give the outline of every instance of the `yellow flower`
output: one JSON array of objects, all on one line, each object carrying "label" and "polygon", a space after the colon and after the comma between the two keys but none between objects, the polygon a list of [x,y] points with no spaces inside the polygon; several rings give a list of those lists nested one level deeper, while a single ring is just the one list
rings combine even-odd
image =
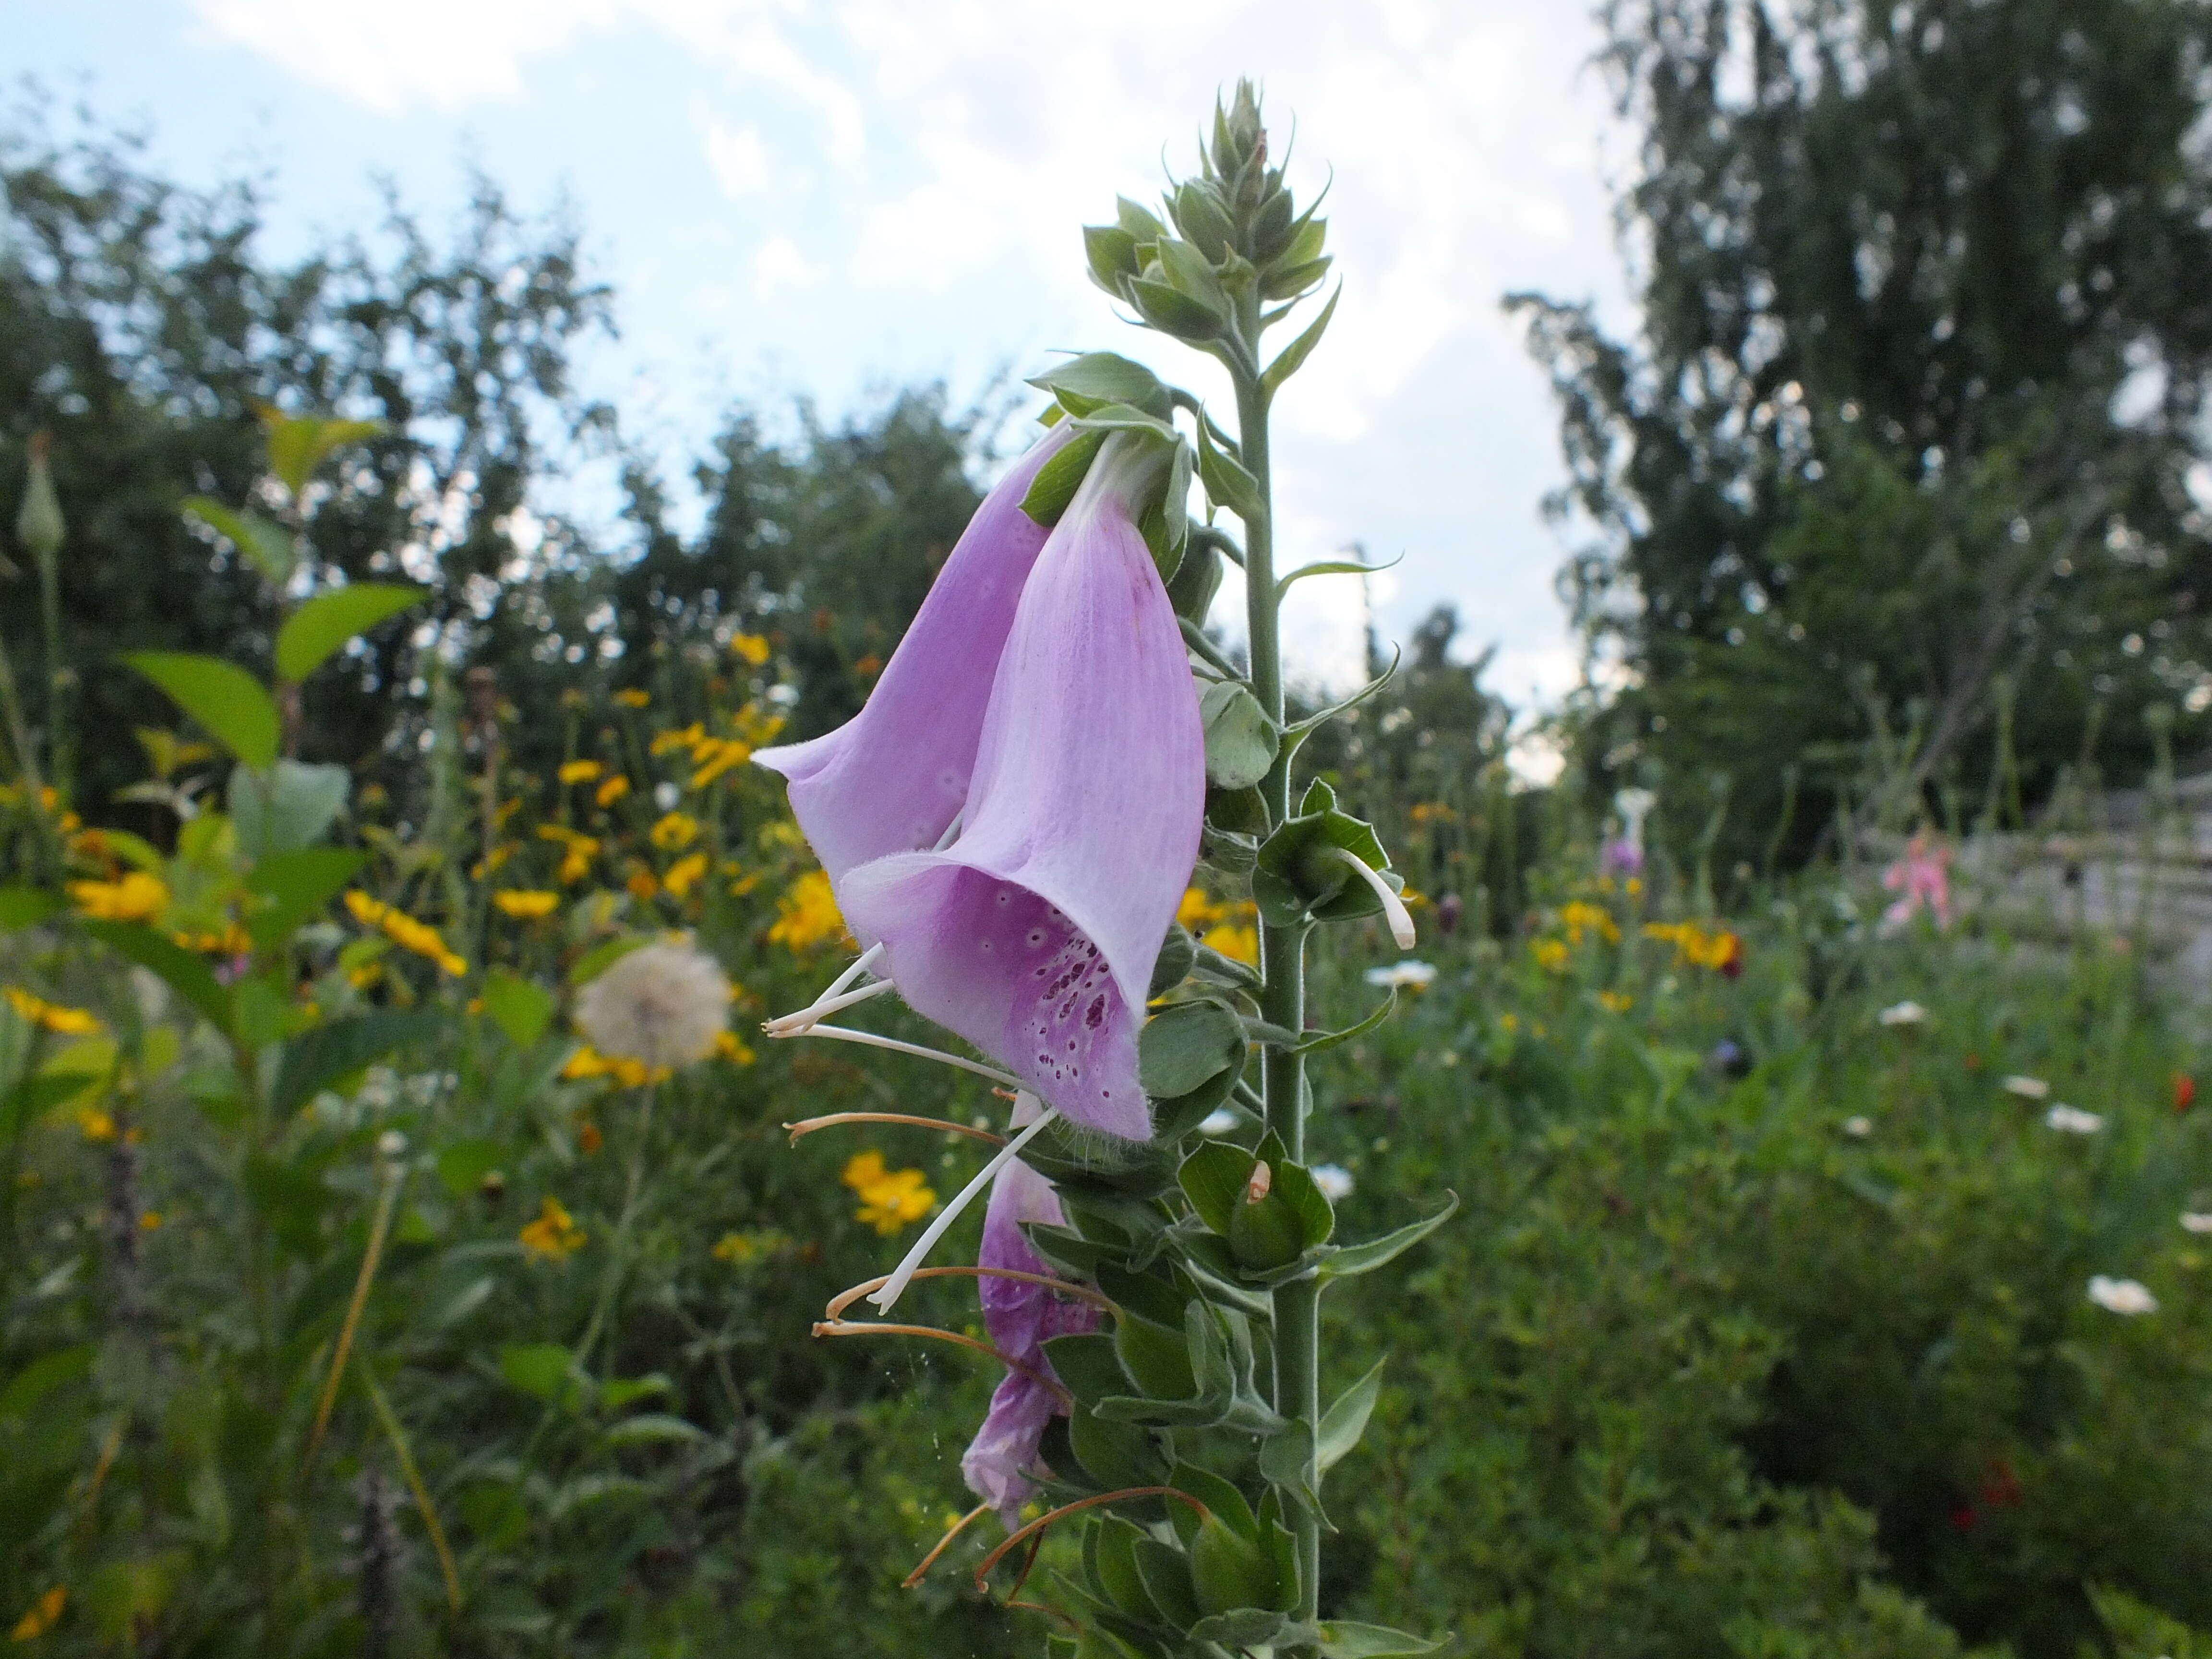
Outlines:
[{"label": "yellow flower", "polygon": [[605,779],[600,785],[594,796],[595,805],[603,809],[610,806],[630,793],[632,786],[628,777],[617,775]]},{"label": "yellow flower", "polygon": [[717,1035],[715,1047],[717,1054],[734,1065],[742,1066],[754,1064],[757,1057],[752,1049],[733,1032],[726,1030]]},{"label": "yellow flower", "polygon": [[698,852],[689,855],[671,866],[663,878],[663,883],[670,895],[680,899],[686,896],[689,890],[706,873],[709,861],[707,853]]},{"label": "yellow flower", "polygon": [[741,740],[707,738],[693,749],[693,758],[696,768],[690,779],[690,787],[696,789],[705,788],[725,774],[749,760],[752,751],[750,746]]},{"label": "yellow flower", "polygon": [[1565,970],[1569,960],[1569,949],[1565,941],[1546,939],[1532,941],[1531,949],[1539,964],[1549,971],[1557,972]]},{"label": "yellow flower", "polygon": [[1509,1034],[1517,1032],[1520,1024],[1518,1017],[1510,1012],[1500,1015],[1498,1022],[1501,1029]]},{"label": "yellow flower", "polygon": [[234,922],[228,922],[221,932],[177,933],[173,935],[174,941],[185,948],[206,953],[230,956],[249,955],[253,948],[253,941],[246,930]]},{"label": "yellow flower", "polygon": [[862,1200],[855,1218],[874,1228],[882,1236],[888,1237],[929,1213],[936,1204],[935,1194],[927,1186],[925,1175],[918,1169],[888,1171],[879,1153],[871,1151],[854,1155],[847,1164],[840,1179]]},{"label": "yellow flower", "polygon": [[15,987],[0,988],[0,995],[27,1024],[61,1035],[76,1036],[94,1036],[103,1029],[100,1021],[89,1012],[52,1004]]},{"label": "yellow flower", "polygon": [[714,1258],[737,1266],[743,1266],[776,1254],[788,1246],[791,1241],[787,1234],[778,1230],[769,1229],[750,1232],[729,1232],[713,1247],[711,1253]]},{"label": "yellow flower", "polygon": [[785,717],[770,710],[757,701],[749,703],[736,714],[734,723],[741,735],[749,742],[757,746],[770,743],[786,724]]},{"label": "yellow flower", "polygon": [[580,1118],[576,1124],[576,1141],[579,1152],[586,1156],[596,1154],[604,1146],[604,1133],[590,1118]]},{"label": "yellow flower", "polygon": [[517,890],[494,894],[492,902],[506,915],[517,919],[536,919],[549,915],[559,904],[559,896],[552,891],[534,890]]},{"label": "yellow flower", "polygon": [[1180,902],[1176,917],[1177,922],[1187,928],[1199,929],[1224,920],[1228,915],[1228,907],[1216,903],[1201,888],[1193,886],[1187,889]]},{"label": "yellow flower", "polygon": [[1202,936],[1201,943],[1222,955],[1255,967],[1259,962],[1260,942],[1257,928],[1249,924],[1225,922],[1208,929]]},{"label": "yellow flower", "polygon": [[703,725],[696,721],[690,727],[664,731],[653,736],[648,746],[649,753],[656,757],[680,749],[688,750],[698,744],[705,737]]},{"label": "yellow flower", "polygon": [[12,1628],[10,1640],[18,1643],[27,1643],[40,1638],[58,1621],[66,1604],[69,1593],[65,1586],[56,1585],[45,1591]]},{"label": "yellow flower", "polygon": [[1693,921],[1674,924],[1649,923],[1642,929],[1644,936],[1675,945],[1678,962],[1718,970],[1727,969],[1740,957],[1741,943],[1733,932],[1725,928],[1708,930]]},{"label": "yellow flower", "polygon": [[142,1212],[138,1219],[138,1224],[142,1231],[149,1232],[158,1229],[164,1224],[164,1218],[160,1212],[149,1209]]},{"label": "yellow flower", "polygon": [[621,1087],[635,1087],[667,1079],[672,1073],[671,1067],[652,1067],[636,1058],[604,1056],[588,1045],[581,1045],[564,1065],[559,1075],[566,1079],[580,1080],[611,1076]]},{"label": "yellow flower", "polygon": [[648,836],[653,846],[663,850],[672,851],[682,848],[696,839],[698,830],[697,820],[681,811],[670,811],[653,824]]},{"label": "yellow flower", "polygon": [[519,1240],[527,1253],[544,1260],[561,1261],[584,1245],[589,1235],[576,1225],[560,1201],[549,1195],[543,1199],[539,1216],[520,1229]]},{"label": "yellow flower", "polygon": [[362,926],[376,928],[404,949],[434,962],[445,974],[458,977],[466,973],[467,962],[448,948],[437,930],[356,890],[349,890],[343,898],[349,911]]},{"label": "yellow flower", "polygon": [[1633,1006],[1633,998],[1627,994],[1608,989],[1599,992],[1599,1000],[1603,1007],[1614,1013],[1626,1013]]},{"label": "yellow flower", "polygon": [[79,1109],[76,1116],[81,1133],[87,1140],[98,1144],[104,1144],[116,1139],[117,1130],[113,1119],[108,1112],[95,1107],[86,1107]]},{"label": "yellow flower", "polygon": [[599,761],[586,759],[568,761],[558,767],[556,775],[559,782],[563,786],[591,781],[600,777],[605,769]]},{"label": "yellow flower", "polygon": [[1620,936],[1619,928],[1609,911],[1601,907],[1582,901],[1573,901],[1562,907],[1560,918],[1571,944],[1580,945],[1586,933],[1595,933],[1609,943],[1618,943]]},{"label": "yellow flower", "polygon": [[629,688],[613,693],[613,701],[619,705],[634,708],[642,708],[649,705],[650,695],[641,689]]},{"label": "yellow flower", "polygon": [[144,872],[131,871],[115,882],[84,881],[70,883],[68,890],[81,912],[92,918],[125,921],[148,921],[158,916],[167,906],[170,896],[167,888],[161,880]]},{"label": "yellow flower", "polygon": [[1458,814],[1443,803],[1426,802],[1415,804],[1411,809],[1408,815],[1411,822],[1416,825],[1425,825],[1433,823],[1455,823]]},{"label": "yellow flower", "polygon": [[769,642],[765,637],[757,635],[738,634],[731,640],[731,651],[755,668],[763,665],[769,661],[771,653]]},{"label": "yellow flower", "polygon": [[800,951],[825,941],[845,937],[845,928],[827,875],[816,870],[800,876],[778,901],[779,920],[768,930],[768,939]]}]

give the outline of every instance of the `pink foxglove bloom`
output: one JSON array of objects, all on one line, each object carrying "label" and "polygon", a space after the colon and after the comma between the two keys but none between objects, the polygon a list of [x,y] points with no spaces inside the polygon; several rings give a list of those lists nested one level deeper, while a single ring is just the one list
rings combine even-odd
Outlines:
[{"label": "pink foxglove bloom", "polygon": [[807,742],[760,750],[752,758],[787,778],[792,810],[842,902],[844,878],[856,865],[886,854],[934,847],[952,823],[967,795],[995,668],[1047,532],[1021,510],[1021,501],[1043,465],[1065,445],[1073,429],[1065,422],[1042,436],[988,495],[952,550],[860,713],[834,732]]},{"label": "pink foxglove bloom", "polygon": [[1930,910],[1939,928],[1948,927],[1950,914],[1948,870],[1951,856],[1949,848],[1939,842],[1932,844],[1924,832],[1912,836],[1902,858],[1886,871],[1882,879],[1885,889],[1901,895],[1884,913],[1884,927],[1893,928],[1905,925],[1923,902]]},{"label": "pink foxglove bloom", "polygon": [[[1054,1394],[1036,1377],[1011,1369],[993,1395],[985,1421],[962,1460],[963,1474],[972,1490],[996,1509],[1010,1532],[1018,1525],[1018,1510],[1035,1489],[1025,1472],[1035,1465],[1042,1433],[1060,1406]],[[1086,1303],[1067,1300],[1042,1285],[988,1277],[978,1280],[985,1324],[994,1346],[1045,1377],[1054,1376],[1042,1345],[1052,1337],[1091,1332],[1100,1322],[1097,1310]],[[1049,1181],[1016,1159],[1005,1164],[994,1181],[985,1216],[980,1265],[1040,1274],[1051,1273],[1029,1245],[1021,1224],[1062,1224],[1064,1212]]]},{"label": "pink foxglove bloom", "polygon": [[[1034,565],[999,662],[956,841],[941,851],[895,853],[848,870],[839,895],[848,926],[864,943],[884,947],[885,971],[909,1006],[974,1043],[1069,1120],[1117,1137],[1145,1139],[1151,1123],[1136,1066],[1150,973],[1196,860],[1204,800],[1205,754],[1195,690],[1177,620],[1132,511],[1163,461],[1119,434],[1109,441]],[[917,705],[885,716],[926,733],[940,711]],[[961,642],[957,654],[972,663],[974,646]]]}]

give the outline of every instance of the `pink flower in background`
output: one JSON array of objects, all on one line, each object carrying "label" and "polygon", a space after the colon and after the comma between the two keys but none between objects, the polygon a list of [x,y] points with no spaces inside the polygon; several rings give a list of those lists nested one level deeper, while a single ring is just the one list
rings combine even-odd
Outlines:
[{"label": "pink flower in background", "polygon": [[1900,860],[1884,872],[1883,887],[1900,896],[1885,912],[1884,926],[1893,928],[1905,925],[1924,902],[1929,909],[1939,928],[1948,927],[1950,914],[1948,871],[1951,857],[1950,848],[1939,842],[1932,842],[1924,831],[1913,836]]},{"label": "pink flower in background", "polygon": [[[1085,1303],[1066,1300],[1043,1285],[987,1276],[978,1282],[985,1323],[994,1346],[1039,1375],[1010,1369],[992,1397],[986,1419],[962,1459],[963,1474],[973,1492],[994,1506],[1010,1533],[1019,1525],[1018,1510],[1035,1489],[1026,1472],[1036,1463],[1042,1436],[1060,1404],[1041,1378],[1054,1376],[1042,1345],[1052,1337],[1093,1332],[1100,1322],[1098,1310]],[[1061,1225],[1065,1214],[1050,1182],[1017,1159],[1006,1164],[994,1180],[985,1218],[980,1265],[1049,1276],[1051,1270],[1032,1250],[1021,1228],[1025,1222]],[[1024,1095],[1013,1115],[1017,1126],[1036,1119],[1038,1103]]]}]

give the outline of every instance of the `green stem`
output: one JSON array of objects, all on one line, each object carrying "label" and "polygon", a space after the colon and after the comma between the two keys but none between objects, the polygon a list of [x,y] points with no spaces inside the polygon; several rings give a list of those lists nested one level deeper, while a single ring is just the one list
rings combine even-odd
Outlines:
[{"label": "green stem", "polygon": [[629,1241],[635,1215],[657,1088],[650,1083],[644,1087],[642,1108],[630,1139],[624,1195],[599,1292],[587,1327],[575,1350],[576,1364],[588,1374],[592,1350],[610,1319],[627,1261]]},{"label": "green stem", "polygon": [[[1249,369],[1232,370],[1237,392],[1241,459],[1257,485],[1261,511],[1247,527],[1244,551],[1251,684],[1261,707],[1279,727],[1285,711],[1273,558],[1273,513],[1267,394]],[[1307,1278],[1277,1288],[1273,1334],[1275,1408],[1283,1416],[1319,1425],[1319,1281]],[[1263,924],[1261,930],[1262,1014],[1268,1022],[1296,1032],[1304,1026],[1304,927]],[[1293,1162],[1304,1162],[1306,1106],[1303,1056],[1273,1048],[1262,1051],[1262,1090],[1267,1121]],[[1291,1517],[1300,1566],[1299,1619],[1310,1622],[1316,1618],[1320,1552],[1318,1518],[1303,1512]],[[1281,824],[1290,815],[1291,753],[1285,744],[1261,786],[1270,824]],[[1251,357],[1256,361],[1259,333],[1255,306],[1243,320]],[[1307,1485],[1318,1490],[1318,1468],[1308,1468]]]}]

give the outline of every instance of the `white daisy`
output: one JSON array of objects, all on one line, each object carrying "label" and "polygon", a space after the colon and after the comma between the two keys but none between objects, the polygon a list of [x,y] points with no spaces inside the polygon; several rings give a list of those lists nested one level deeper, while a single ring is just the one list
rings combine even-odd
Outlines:
[{"label": "white daisy", "polygon": [[2094,1304],[2113,1313],[2132,1316],[2155,1313],[2159,1305],[2154,1295],[2141,1282],[2096,1275],[2088,1281],[2087,1294]]}]

